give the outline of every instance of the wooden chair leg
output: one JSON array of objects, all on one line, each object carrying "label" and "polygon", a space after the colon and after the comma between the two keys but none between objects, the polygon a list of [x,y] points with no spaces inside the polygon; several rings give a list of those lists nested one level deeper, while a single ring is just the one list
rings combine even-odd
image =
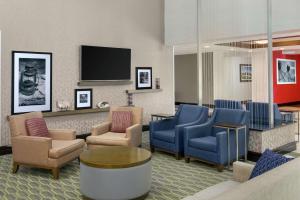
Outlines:
[{"label": "wooden chair leg", "polygon": [[189,157],[185,157],[185,162],[188,163],[190,162],[190,158]]},{"label": "wooden chair leg", "polygon": [[18,169],[19,169],[19,165],[15,162],[13,162],[12,174],[13,173],[17,173]]},{"label": "wooden chair leg", "polygon": [[153,154],[155,152],[155,148],[152,146],[150,146],[150,149]]},{"label": "wooden chair leg", "polygon": [[53,177],[54,179],[58,179],[59,177],[59,168],[53,168],[52,171]]},{"label": "wooden chair leg", "polygon": [[217,165],[217,170],[220,172],[222,172],[224,168],[224,166],[222,165]]}]

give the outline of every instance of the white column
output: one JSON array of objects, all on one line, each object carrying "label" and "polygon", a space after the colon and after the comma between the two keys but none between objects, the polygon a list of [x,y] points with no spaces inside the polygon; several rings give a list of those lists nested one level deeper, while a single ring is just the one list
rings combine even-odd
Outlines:
[{"label": "white column", "polygon": [[198,66],[198,91],[199,105],[202,105],[203,101],[202,95],[203,87],[203,83],[202,60],[201,43],[201,34],[200,27],[201,29],[200,22],[200,13],[199,13],[201,9],[201,0],[197,0],[197,44],[198,50],[197,54],[198,54],[197,58]]},{"label": "white column", "polygon": [[273,54],[272,35],[272,0],[267,0],[267,24],[268,28],[267,32],[268,36],[268,82],[269,80],[268,89],[268,93],[269,111],[269,119],[270,126],[272,126],[274,125],[274,121],[273,102]]}]

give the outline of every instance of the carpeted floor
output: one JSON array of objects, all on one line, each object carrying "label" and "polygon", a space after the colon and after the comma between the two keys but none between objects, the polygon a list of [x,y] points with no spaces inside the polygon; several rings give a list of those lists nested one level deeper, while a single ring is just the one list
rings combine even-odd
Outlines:
[{"label": "carpeted floor", "polygon": [[[11,174],[11,155],[4,156],[0,156],[0,200],[19,200],[23,199],[38,200],[42,199],[57,200],[70,199],[74,200],[83,198],[79,189],[79,165],[78,161],[75,161],[62,168],[59,180],[53,180],[50,172],[46,170],[34,169],[21,167],[17,174]],[[195,193],[203,189],[221,182],[232,178],[232,172],[225,170],[221,173],[211,166],[198,162],[185,163],[183,159],[178,161],[171,155],[159,152],[154,152],[152,160],[152,185],[150,193],[146,199],[149,200],[176,200]],[[146,131],[143,135],[143,148],[149,148],[148,134]]]}]

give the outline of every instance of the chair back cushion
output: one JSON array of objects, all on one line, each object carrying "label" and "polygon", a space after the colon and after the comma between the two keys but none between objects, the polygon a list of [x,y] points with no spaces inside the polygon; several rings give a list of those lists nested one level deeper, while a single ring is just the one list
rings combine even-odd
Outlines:
[{"label": "chair back cushion", "polygon": [[[246,104],[246,108],[249,112],[250,110],[250,124],[254,124],[269,125],[269,105],[268,103],[258,102],[250,102]],[[281,115],[277,104],[275,104],[273,105],[274,113],[274,122],[276,125],[281,123]]]},{"label": "chair back cushion", "polygon": [[25,120],[33,118],[43,118],[42,113],[40,112],[32,112],[24,114],[16,115],[9,116],[9,123],[10,127],[11,137],[20,136],[27,136],[28,134],[25,124]]},{"label": "chair back cushion", "polygon": [[216,99],[214,102],[215,108],[221,108],[236,109],[243,109],[241,102],[239,101],[230,100]]},{"label": "chair back cushion", "polygon": [[198,120],[203,112],[207,112],[208,109],[205,107],[201,107],[196,105],[192,105],[182,104],[179,109],[178,112],[178,118],[177,125],[182,124],[190,123]]},{"label": "chair back cushion", "polygon": [[111,107],[110,108],[110,112],[107,120],[111,122],[112,122],[112,112],[115,111],[130,111],[132,112],[133,122],[132,120],[132,125],[138,124],[142,124],[143,122],[143,108],[139,107],[131,107],[121,106],[119,107],[113,106]]},{"label": "chair back cushion", "polygon": [[[227,109],[217,108],[219,109],[215,109],[214,112],[213,116],[214,124],[219,123],[227,123],[231,124],[246,125],[248,128],[249,124],[249,112],[244,110],[234,109]],[[217,129],[219,128],[215,128],[215,130],[213,134],[214,135],[221,130]]]},{"label": "chair back cushion", "polygon": [[132,126],[133,122],[133,116],[131,111],[113,111],[112,114],[112,123],[111,130],[112,132],[125,133],[127,128],[131,126]]},{"label": "chair back cushion", "polygon": [[31,118],[33,119],[29,119],[25,120],[25,123],[29,136],[46,137],[50,137],[46,123],[44,119],[42,118]]}]

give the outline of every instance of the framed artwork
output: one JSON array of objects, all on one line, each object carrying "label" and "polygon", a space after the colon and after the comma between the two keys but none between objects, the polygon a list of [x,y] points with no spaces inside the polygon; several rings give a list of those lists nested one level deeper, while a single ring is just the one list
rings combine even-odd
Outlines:
[{"label": "framed artwork", "polygon": [[12,51],[12,93],[11,114],[18,114],[35,111],[50,112],[52,111],[52,53],[44,52],[34,52],[16,51]]},{"label": "framed artwork", "polygon": [[250,64],[240,64],[240,82],[251,82],[252,80],[252,65]]},{"label": "framed artwork", "polygon": [[152,89],[152,67],[136,67],[136,89]]},{"label": "framed artwork", "polygon": [[92,100],[93,98],[92,93],[92,89],[75,89],[75,108],[76,110],[83,109],[87,109],[92,108]]},{"label": "framed artwork", "polygon": [[277,59],[277,84],[296,84],[296,60],[282,59]]}]

